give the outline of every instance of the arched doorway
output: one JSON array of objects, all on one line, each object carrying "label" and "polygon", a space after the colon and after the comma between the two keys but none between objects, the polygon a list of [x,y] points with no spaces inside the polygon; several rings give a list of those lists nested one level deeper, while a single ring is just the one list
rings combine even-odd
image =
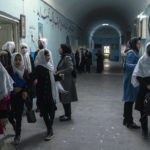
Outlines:
[{"label": "arched doorway", "polygon": [[102,24],[93,29],[93,31],[91,33],[89,42],[91,51],[92,51],[93,59],[93,64],[97,65],[96,64],[97,60],[97,56],[96,55],[97,51],[101,51],[100,52],[104,57],[104,66],[105,70],[109,70],[110,68],[110,63],[114,68],[116,64],[121,64],[121,33],[119,29],[114,26],[107,24]]}]

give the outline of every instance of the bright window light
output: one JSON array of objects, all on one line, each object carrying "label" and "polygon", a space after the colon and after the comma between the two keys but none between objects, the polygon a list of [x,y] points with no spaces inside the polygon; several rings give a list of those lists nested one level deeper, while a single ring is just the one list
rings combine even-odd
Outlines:
[{"label": "bright window light", "polygon": [[104,46],[104,54],[110,54],[110,46]]}]

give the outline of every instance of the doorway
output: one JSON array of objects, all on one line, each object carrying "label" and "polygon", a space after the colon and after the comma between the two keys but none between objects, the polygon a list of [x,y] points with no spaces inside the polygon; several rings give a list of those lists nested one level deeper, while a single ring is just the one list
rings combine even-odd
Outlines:
[{"label": "doorway", "polygon": [[110,46],[106,45],[107,46],[104,46],[103,50],[104,48],[104,59],[109,59],[110,57]]},{"label": "doorway", "polygon": [[8,41],[14,41],[16,45],[16,49],[20,48],[19,47],[19,36],[20,38],[19,33],[19,21],[5,16],[0,15],[0,49],[2,49],[2,45],[6,43]]}]

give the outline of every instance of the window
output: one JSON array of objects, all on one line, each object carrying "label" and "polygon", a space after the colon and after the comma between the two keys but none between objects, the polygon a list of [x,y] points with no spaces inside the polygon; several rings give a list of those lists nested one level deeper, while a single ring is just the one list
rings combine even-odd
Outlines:
[{"label": "window", "polygon": [[104,46],[104,54],[110,54],[110,46]]}]

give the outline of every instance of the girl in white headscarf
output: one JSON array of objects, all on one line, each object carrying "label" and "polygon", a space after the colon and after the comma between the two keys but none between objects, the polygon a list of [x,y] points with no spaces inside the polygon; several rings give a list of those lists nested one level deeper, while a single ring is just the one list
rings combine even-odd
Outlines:
[{"label": "girl in white headscarf", "polygon": [[11,112],[9,118],[10,123],[11,123],[14,128],[15,132],[15,136],[14,141],[17,146],[20,143],[21,129],[22,116],[23,114],[25,101],[26,103],[28,99],[28,93],[30,89],[30,87],[28,85],[28,81],[26,79],[28,75],[25,70],[24,64],[23,57],[20,53],[15,53],[12,55],[12,59],[11,61],[12,63],[13,73],[12,77],[14,81],[14,91],[12,92],[11,99]]},{"label": "girl in white headscarf", "polygon": [[13,83],[14,83],[12,79],[1,63],[0,64],[0,85],[1,83],[0,88],[0,101],[4,99],[7,95],[8,97],[8,95],[13,89]]},{"label": "girl in white headscarf", "polygon": [[2,47],[2,50],[0,52],[0,60],[3,65],[10,75],[11,75],[12,70],[11,63],[11,56],[15,49],[15,43],[12,41],[8,41],[10,42],[6,42]]},{"label": "girl in white headscarf", "polygon": [[[42,38],[38,40],[38,45],[39,49],[35,52],[34,56],[34,60],[35,60],[39,52],[44,49],[45,50],[48,50],[50,52],[48,53],[50,53],[50,60],[51,70],[52,68],[54,72],[54,66],[52,54],[50,50],[49,50],[48,49],[47,46],[47,39],[46,38]],[[37,111],[38,113],[39,109],[38,98],[36,103],[37,107],[36,111]]]},{"label": "girl in white headscarf", "polygon": [[32,62],[31,64],[31,58],[28,52],[28,48],[27,44],[23,43],[20,45],[20,47],[21,51],[20,51],[23,57],[25,69],[29,72],[27,73],[31,73],[32,71],[32,64],[31,66]]},{"label": "girl in white headscarf", "polygon": [[150,44],[149,42],[146,46],[146,49],[144,54],[139,60],[138,64],[136,66],[132,76],[132,80],[131,81],[134,87],[136,87],[140,86],[139,92],[137,98],[135,108],[136,110],[140,111],[141,115],[141,123],[143,136],[146,137],[148,136],[148,118],[144,111],[144,103],[145,97],[148,92],[150,92]]},{"label": "girl in white headscarf", "polygon": [[56,82],[54,81],[62,80],[60,79],[64,76],[60,74],[54,75],[54,72],[53,67],[50,60],[51,58],[50,54],[52,54],[47,50],[42,49],[38,54],[35,61],[35,79],[36,77],[38,81],[37,86],[37,97],[40,110],[44,120],[47,127],[47,135],[45,139],[46,141],[50,140],[53,135],[53,121],[55,116],[56,106],[56,101],[58,98],[58,92],[56,86]]},{"label": "girl in white headscarf", "polygon": [[11,54],[14,52],[15,48],[15,43],[13,41],[9,41],[7,42],[2,46],[2,50],[6,50],[7,51]]},{"label": "girl in white headscarf", "polygon": [[0,61],[0,85],[1,83],[0,90],[0,134],[4,134],[4,129],[8,119],[6,118],[8,118],[8,114],[10,110],[9,109],[8,104],[10,97],[10,92],[13,91],[13,83],[14,83],[12,79],[1,63]]},{"label": "girl in white headscarf", "polygon": [[54,72],[54,66],[52,54],[50,50],[49,51],[47,47],[47,43],[48,43],[46,38],[41,38],[38,42],[39,48],[40,49],[35,52],[35,59],[36,57],[37,56],[39,51],[42,50],[48,50],[50,54],[50,63],[51,67],[53,70]]}]

